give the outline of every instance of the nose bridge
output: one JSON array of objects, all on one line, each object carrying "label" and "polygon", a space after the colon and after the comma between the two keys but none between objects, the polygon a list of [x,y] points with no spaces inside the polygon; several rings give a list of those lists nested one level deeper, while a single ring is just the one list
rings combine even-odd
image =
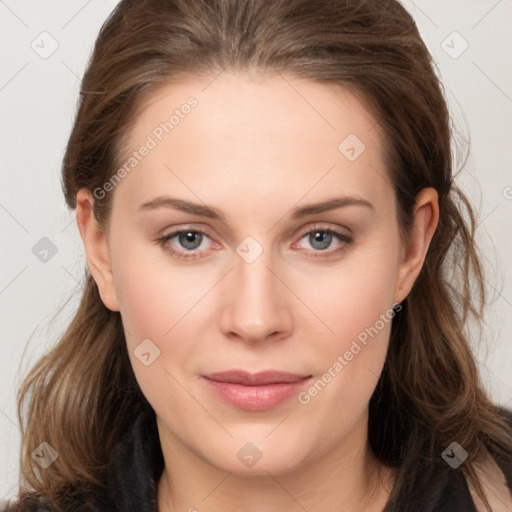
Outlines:
[{"label": "nose bridge", "polygon": [[286,296],[286,288],[276,276],[276,271],[271,249],[264,249],[253,237],[247,237],[237,248],[229,293],[222,316],[223,320],[223,329],[225,333],[234,333],[245,340],[252,341],[262,340],[274,333],[283,333],[290,328],[291,315],[288,306],[289,297]]}]

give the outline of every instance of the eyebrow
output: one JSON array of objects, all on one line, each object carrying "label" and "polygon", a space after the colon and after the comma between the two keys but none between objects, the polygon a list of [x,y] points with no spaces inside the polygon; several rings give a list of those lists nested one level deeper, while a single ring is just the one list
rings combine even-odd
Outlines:
[{"label": "eyebrow", "polygon": [[[225,222],[225,217],[221,211],[216,208],[209,206],[167,196],[160,196],[142,204],[137,211],[149,211],[158,209],[163,207],[176,209],[183,212],[205,217]],[[322,212],[343,207],[352,206],[360,206],[368,208],[373,211],[376,208],[368,201],[358,197],[348,196],[332,198],[326,201],[295,208],[291,212],[291,217],[295,219]]]}]

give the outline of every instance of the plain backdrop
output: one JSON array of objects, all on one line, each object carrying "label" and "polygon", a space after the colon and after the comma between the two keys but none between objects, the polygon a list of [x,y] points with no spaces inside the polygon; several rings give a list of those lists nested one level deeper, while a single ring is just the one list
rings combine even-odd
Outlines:
[{"label": "plain backdrop", "polygon": [[[60,165],[73,120],[81,77],[100,26],[116,4],[118,0],[0,0],[1,65],[0,70],[1,167],[0,212],[1,233],[0,310],[2,318],[0,368],[0,500],[15,495],[18,476],[18,461],[21,436],[16,414],[15,394],[22,374],[56,341],[71,318],[80,297],[85,258],[73,211],[67,210],[60,186]],[[412,14],[437,65],[455,123],[462,136],[470,139],[470,155],[465,168],[457,180],[478,208],[479,222],[477,237],[484,254],[487,271],[486,281],[495,302],[489,307],[481,344],[475,347],[484,382],[495,401],[512,407],[512,151],[512,2],[506,0],[404,0],[404,4]],[[38,248],[53,247],[46,261],[40,259]]]}]

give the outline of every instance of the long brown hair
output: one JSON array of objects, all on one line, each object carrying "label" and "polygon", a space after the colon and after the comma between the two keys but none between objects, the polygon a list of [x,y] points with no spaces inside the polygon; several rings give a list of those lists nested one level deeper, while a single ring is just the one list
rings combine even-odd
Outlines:
[{"label": "long brown hair", "polygon": [[[395,0],[122,0],[102,27],[81,85],[79,106],[63,163],[62,184],[68,206],[75,209],[77,191],[84,186],[92,191],[103,186],[121,165],[120,153],[137,111],[153,89],[187,76],[213,76],[225,70],[282,73],[351,90],[371,109],[386,141],[386,167],[396,194],[398,223],[405,238],[410,228],[415,197],[423,187],[434,187],[439,194],[440,220],[421,272],[393,322],[387,361],[370,403],[369,442],[376,455],[384,464],[397,467],[398,476],[385,511],[429,510],[435,497],[417,491],[445,478],[451,469],[440,454],[455,439],[470,455],[461,468],[483,498],[474,467],[487,450],[498,460],[511,459],[512,439],[499,407],[487,397],[480,380],[467,329],[468,318],[481,320],[486,302],[484,280],[474,237],[476,224],[475,211],[454,181],[451,121],[443,92],[428,51],[410,14]],[[100,486],[115,444],[141,411],[149,407],[137,384],[128,358],[120,315],[105,308],[95,283],[86,267],[86,285],[78,310],[62,339],[32,369],[19,389],[19,418],[25,434],[22,445],[20,495],[24,504],[35,491],[47,497],[56,510],[63,509],[79,494],[85,497]],[[30,454],[43,441],[56,448],[60,456],[46,469],[38,472]],[[100,227],[109,219],[112,193],[94,203],[94,211]]]}]

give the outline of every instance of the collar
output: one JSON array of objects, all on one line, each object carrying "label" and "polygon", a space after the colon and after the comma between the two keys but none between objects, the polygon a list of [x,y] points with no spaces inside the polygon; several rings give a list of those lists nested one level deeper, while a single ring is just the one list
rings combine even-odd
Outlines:
[{"label": "collar", "polygon": [[158,512],[157,501],[157,485],[164,468],[164,460],[161,448],[155,414],[152,409],[140,414],[118,443],[114,451],[112,462],[112,469],[108,478],[108,502],[103,510],[110,512],[116,511],[123,512]]}]

